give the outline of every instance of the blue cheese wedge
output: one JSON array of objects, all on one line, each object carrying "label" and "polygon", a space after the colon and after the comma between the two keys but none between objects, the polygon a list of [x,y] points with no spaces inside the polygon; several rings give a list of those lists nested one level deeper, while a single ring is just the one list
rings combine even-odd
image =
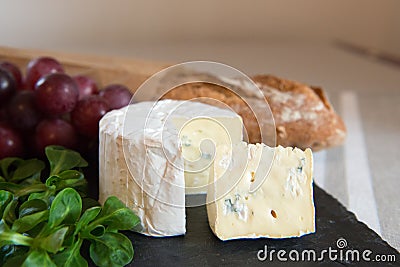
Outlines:
[{"label": "blue cheese wedge", "polygon": [[313,165],[312,153],[310,149],[303,150],[288,147],[284,148],[280,146],[272,148],[262,144],[247,144],[243,142],[232,146],[223,145],[217,148],[216,156],[210,178],[211,182],[209,188],[207,210],[210,227],[216,236],[222,240],[245,238],[258,238],[262,237],[275,238],[298,237],[306,234],[315,232],[315,212],[313,200],[313,190],[312,185]]},{"label": "blue cheese wedge", "polygon": [[141,233],[152,236],[168,236],[181,235],[185,233],[185,193],[206,193],[209,179],[210,168],[215,154],[215,147],[227,143],[241,143],[243,126],[241,117],[232,111],[197,102],[185,101],[164,100],[157,102],[143,102],[130,105],[124,108],[107,113],[100,121],[99,146],[99,194],[100,202],[104,202],[108,196],[114,195],[120,198],[126,205],[137,213],[141,220]]}]

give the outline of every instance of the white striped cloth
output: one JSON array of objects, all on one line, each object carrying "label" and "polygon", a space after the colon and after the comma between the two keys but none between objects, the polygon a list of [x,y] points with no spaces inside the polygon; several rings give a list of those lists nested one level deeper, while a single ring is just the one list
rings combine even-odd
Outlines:
[{"label": "white striped cloth", "polygon": [[[400,210],[399,206],[400,194],[399,176],[397,180],[389,180],[388,174],[394,174],[384,168],[399,162],[399,136],[396,141],[381,125],[389,125],[393,123],[393,116],[399,116],[400,109],[389,102],[399,100],[398,96],[389,101],[390,95],[380,100],[376,94],[365,94],[361,96],[353,91],[341,91],[332,97],[332,101],[344,120],[348,133],[346,142],[343,146],[314,153],[314,179],[317,184],[335,197],[351,211],[355,213],[358,219],[363,222],[380,235],[392,246],[399,250],[400,246]],[[380,108],[386,110],[387,115],[382,117],[376,114]],[[391,107],[397,110],[390,113]],[[399,128],[400,124],[393,126]],[[387,184],[388,179],[392,184]],[[382,104],[388,106],[378,106]],[[390,163],[384,160],[388,161],[392,159]]]}]

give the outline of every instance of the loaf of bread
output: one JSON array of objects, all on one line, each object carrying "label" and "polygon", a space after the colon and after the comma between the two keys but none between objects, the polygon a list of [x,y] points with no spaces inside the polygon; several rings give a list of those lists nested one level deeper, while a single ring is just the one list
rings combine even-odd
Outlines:
[{"label": "loaf of bread", "polygon": [[[245,81],[241,80],[210,77],[207,73],[207,82],[187,83],[171,89],[161,97],[165,99],[170,99],[199,101],[223,107],[229,107],[242,116],[246,131],[248,141],[252,143],[263,142],[272,146],[277,145],[298,147],[302,149],[309,148],[315,151],[342,144],[346,135],[346,130],[343,121],[336,113],[329,102],[324,92],[321,88],[307,85],[269,75],[262,75],[251,77],[257,86],[262,90],[262,95],[255,93]],[[201,74],[182,74],[194,77],[186,77],[187,80],[202,81]],[[268,115],[266,102],[272,112],[272,117]],[[177,82],[170,78],[167,82],[172,83]],[[222,86],[216,84],[224,84]]]},{"label": "loaf of bread", "polygon": [[258,86],[263,92],[270,106],[275,120],[276,128],[277,143],[283,146],[295,146],[304,149],[308,147],[315,151],[339,145],[344,142],[346,135],[346,129],[342,119],[334,110],[322,88],[313,86],[309,86],[298,82],[287,80],[270,75],[259,75],[252,78]]}]

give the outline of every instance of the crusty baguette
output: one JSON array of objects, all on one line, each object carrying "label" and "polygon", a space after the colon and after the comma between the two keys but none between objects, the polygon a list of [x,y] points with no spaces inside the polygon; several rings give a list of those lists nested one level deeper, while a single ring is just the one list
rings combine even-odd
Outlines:
[{"label": "crusty baguette", "polygon": [[[219,84],[223,84],[228,88],[235,87],[233,91],[215,84],[199,82],[185,84],[172,89],[163,96],[163,99],[194,100],[221,106],[227,105],[242,116],[247,133],[248,141],[252,143],[264,142],[269,145],[296,146],[303,149],[310,148],[315,151],[342,144],[346,135],[346,130],[343,122],[333,109],[322,89],[318,87],[314,87],[269,75],[260,75],[252,78],[264,94],[264,98],[257,97],[254,93],[247,88],[246,83],[227,79],[223,81],[219,80]],[[269,104],[274,121],[268,116],[259,116],[256,114],[263,114],[266,108],[265,101]],[[196,73],[193,80],[201,80]],[[208,80],[219,79],[215,77],[208,77]]]},{"label": "crusty baguette", "polygon": [[270,75],[259,75],[252,78],[263,92],[270,106],[275,120],[277,137],[277,143],[283,146],[296,146],[302,148],[310,147],[315,151],[326,148],[339,145],[343,143],[346,135],[346,129],[342,120],[334,110],[321,87],[310,86],[293,81],[287,80]]}]

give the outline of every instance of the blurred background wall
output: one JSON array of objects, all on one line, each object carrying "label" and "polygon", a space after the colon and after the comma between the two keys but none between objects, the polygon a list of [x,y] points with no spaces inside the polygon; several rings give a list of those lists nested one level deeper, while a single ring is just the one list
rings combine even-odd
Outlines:
[{"label": "blurred background wall", "polygon": [[396,0],[327,0],[323,1],[315,0],[297,1],[293,0],[269,1],[243,1],[221,0],[182,1],[176,0],[161,1],[123,0],[114,1],[96,0],[80,0],[60,1],[44,0],[28,1],[18,0],[8,1],[0,0],[0,45],[82,52],[117,54],[130,54],[130,49],[139,46],[203,42],[241,42],[245,41],[258,42],[314,42],[342,40],[395,53],[400,52],[400,1]]}]

